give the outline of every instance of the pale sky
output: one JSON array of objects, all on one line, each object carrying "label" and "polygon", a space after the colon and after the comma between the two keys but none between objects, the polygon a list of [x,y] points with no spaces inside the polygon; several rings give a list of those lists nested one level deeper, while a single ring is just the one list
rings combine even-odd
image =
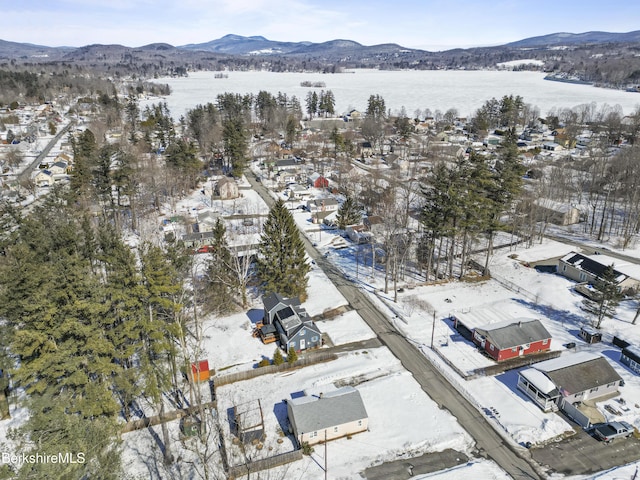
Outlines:
[{"label": "pale sky", "polygon": [[162,41],[175,46],[210,41],[231,33],[245,36],[260,35],[272,40],[322,42],[335,39],[349,39],[363,44],[396,43],[406,47],[439,50],[462,47],[497,45],[529,37],[559,32],[581,33],[594,30],[614,32],[626,32],[640,29],[640,3],[636,0],[447,0],[131,0],[0,0],[1,24],[0,39],[5,40],[51,46],[82,46],[95,43],[118,44],[134,47]]}]

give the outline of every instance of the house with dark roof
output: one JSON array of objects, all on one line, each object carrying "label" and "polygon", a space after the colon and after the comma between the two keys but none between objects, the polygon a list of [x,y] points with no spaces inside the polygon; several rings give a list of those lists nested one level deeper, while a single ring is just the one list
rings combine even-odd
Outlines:
[{"label": "house with dark roof", "polygon": [[263,321],[264,324],[272,324],[276,314],[278,311],[290,306],[300,306],[300,300],[297,298],[286,298],[277,293],[271,293],[263,297],[264,316]]},{"label": "house with dark roof", "polygon": [[295,158],[289,158],[276,161],[274,167],[275,171],[279,172],[285,170],[297,170],[299,166],[299,161]]},{"label": "house with dark roof", "polygon": [[281,347],[286,351],[292,348],[297,351],[300,351],[321,346],[322,342],[322,336],[319,329],[308,314],[304,308],[300,306],[300,302],[298,298],[285,298],[279,294],[273,293],[263,297],[264,313],[263,321],[264,325],[273,325],[275,328],[275,334],[279,341]]},{"label": "house with dark roof", "polygon": [[580,254],[575,252],[572,252],[559,259],[558,273],[577,282],[588,284],[593,284],[602,279],[605,271],[608,266],[614,265],[614,270],[615,280],[621,291],[625,292],[630,291],[637,291],[640,287],[640,270],[637,266],[625,263],[617,259],[611,258],[604,255],[593,255],[589,256]]},{"label": "house with dark roof", "polygon": [[580,352],[537,363],[519,372],[517,388],[528,396],[545,411],[551,411],[559,408],[565,410],[570,406],[586,400],[595,400],[617,394],[622,379],[604,357],[588,352]]},{"label": "house with dark roof", "polygon": [[290,432],[294,434],[300,447],[304,443],[311,445],[359,433],[368,430],[368,416],[360,393],[353,387],[348,386],[314,395],[308,395],[286,400]]},{"label": "house with dark roof", "polygon": [[336,198],[329,197],[325,198],[319,198],[307,201],[307,209],[313,214],[322,212],[326,212],[337,211],[340,206]]},{"label": "house with dark roof", "polygon": [[490,356],[497,361],[501,361],[522,356],[548,351],[551,344],[551,335],[538,319],[518,319],[510,321],[495,323],[473,329],[473,341]]}]

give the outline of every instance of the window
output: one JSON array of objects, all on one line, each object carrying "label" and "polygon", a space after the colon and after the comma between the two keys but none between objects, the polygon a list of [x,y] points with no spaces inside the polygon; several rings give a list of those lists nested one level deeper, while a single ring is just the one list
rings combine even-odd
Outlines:
[{"label": "window", "polygon": [[494,345],[492,344],[490,344],[490,350],[493,351],[494,349]]},{"label": "window", "polygon": [[517,350],[517,347],[512,347],[511,351],[514,352],[518,351]]},{"label": "window", "polygon": [[362,426],[362,420],[358,420],[358,426]]},{"label": "window", "polygon": [[313,336],[311,339],[312,342],[316,342],[318,341],[318,337],[317,336]]},{"label": "window", "polygon": [[607,386],[607,388],[614,387],[616,384],[616,382],[611,382],[613,383],[609,383]]},{"label": "window", "polygon": [[530,344],[526,343],[528,344],[524,344],[523,349],[526,350],[530,348]]},{"label": "window", "polygon": [[543,345],[547,345],[548,343],[548,339],[544,339],[542,343]]},{"label": "window", "polygon": [[597,387],[590,389],[590,393],[592,393],[598,391],[598,387]]},{"label": "window", "polygon": [[338,433],[338,431],[339,427],[337,426],[335,426],[334,429],[334,433]]},{"label": "window", "polygon": [[300,335],[303,336],[305,335],[306,331],[307,330],[303,329],[300,331]]},{"label": "window", "polygon": [[313,431],[315,432],[310,433],[309,437],[312,438],[318,437],[317,436],[317,431]]}]

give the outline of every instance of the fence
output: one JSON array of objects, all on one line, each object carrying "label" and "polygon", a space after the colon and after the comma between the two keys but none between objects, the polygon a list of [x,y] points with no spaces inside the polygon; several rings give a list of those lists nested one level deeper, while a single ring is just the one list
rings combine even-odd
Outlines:
[{"label": "fence", "polygon": [[530,365],[542,361],[559,357],[562,352],[560,349],[547,352],[524,356],[493,365],[476,369],[472,373],[474,378],[480,376],[493,376],[504,372],[504,371]]},{"label": "fence", "polygon": [[300,368],[311,365],[331,361],[337,359],[337,355],[333,353],[311,352],[292,363],[286,362],[280,365],[270,365],[240,372],[214,377],[214,383],[216,388],[220,386],[254,378],[263,375],[275,373]]},{"label": "fence", "polygon": [[301,460],[303,456],[302,450],[296,450],[294,451],[285,453],[247,463],[243,465],[238,465],[229,467],[228,474],[229,479],[233,479],[237,477],[241,477],[256,472],[269,469],[296,461]]},{"label": "fence", "polygon": [[573,420],[585,429],[591,427],[591,422],[589,417],[583,413],[570,403],[563,400],[561,408],[569,418]]},{"label": "fence", "polygon": [[524,297],[535,304],[539,304],[539,299],[538,295],[534,294],[514,283],[508,280],[497,275],[492,275],[491,278],[492,278],[506,288]]}]

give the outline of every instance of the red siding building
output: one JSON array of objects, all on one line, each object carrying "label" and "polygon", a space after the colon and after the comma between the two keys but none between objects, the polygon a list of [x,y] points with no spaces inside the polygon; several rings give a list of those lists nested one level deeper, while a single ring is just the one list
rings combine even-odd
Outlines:
[{"label": "red siding building", "polygon": [[551,335],[538,319],[521,319],[513,321],[492,324],[474,329],[473,341],[496,361],[502,361],[517,357],[549,350],[551,343]]}]

